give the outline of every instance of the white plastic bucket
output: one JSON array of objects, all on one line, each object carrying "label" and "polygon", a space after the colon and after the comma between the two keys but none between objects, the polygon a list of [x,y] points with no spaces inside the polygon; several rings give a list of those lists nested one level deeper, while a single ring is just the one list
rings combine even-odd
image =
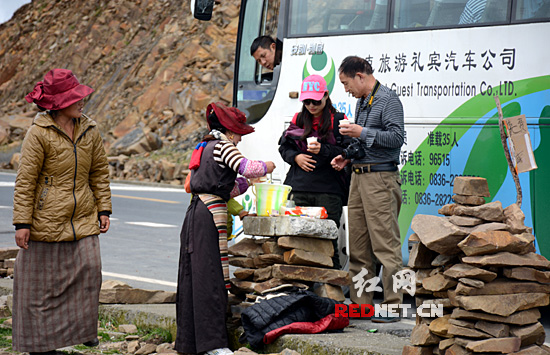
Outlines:
[{"label": "white plastic bucket", "polygon": [[273,211],[275,211],[277,215],[282,205],[284,205],[292,188],[290,186],[282,184],[257,183],[254,184],[256,199],[256,212],[258,216],[271,216]]}]

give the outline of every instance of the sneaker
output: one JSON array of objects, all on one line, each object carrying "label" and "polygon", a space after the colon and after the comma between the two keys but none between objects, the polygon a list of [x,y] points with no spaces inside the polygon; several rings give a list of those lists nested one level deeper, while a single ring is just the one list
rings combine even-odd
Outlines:
[{"label": "sneaker", "polygon": [[377,323],[391,323],[400,321],[401,318],[398,316],[373,316],[371,319],[372,322]]},{"label": "sneaker", "polygon": [[226,348],[219,348],[217,349],[211,350],[205,353],[205,355],[232,355],[234,354],[230,349]]}]

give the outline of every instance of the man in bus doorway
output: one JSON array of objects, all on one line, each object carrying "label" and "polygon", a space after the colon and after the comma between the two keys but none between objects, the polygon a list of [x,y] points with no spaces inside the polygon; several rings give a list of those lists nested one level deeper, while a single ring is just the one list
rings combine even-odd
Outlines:
[{"label": "man in bus doorway", "polygon": [[269,36],[260,36],[255,39],[251,45],[250,52],[256,61],[263,67],[270,70],[273,70],[275,66],[280,65],[282,58],[282,42],[278,39],[276,40]]},{"label": "man in bus doorway", "polygon": [[[384,293],[383,304],[402,304],[402,294],[398,291],[394,293],[393,278],[402,268],[402,258],[398,217],[401,205],[401,182],[397,166],[401,147],[404,142],[404,114],[402,104],[397,94],[376,80],[370,63],[364,59],[356,56],[350,56],[345,58],[339,68],[339,77],[347,92],[358,99],[355,114],[355,124],[340,125],[340,133],[352,137],[352,144],[330,162],[337,171],[352,163],[352,174],[348,206],[348,216],[350,247],[350,265],[349,269],[353,284],[350,288],[350,296],[352,303],[373,305],[373,292],[365,281],[377,277],[375,262],[376,258],[383,266],[382,280]],[[394,322],[400,319],[399,314],[389,312],[384,316],[372,317],[372,322]]]}]

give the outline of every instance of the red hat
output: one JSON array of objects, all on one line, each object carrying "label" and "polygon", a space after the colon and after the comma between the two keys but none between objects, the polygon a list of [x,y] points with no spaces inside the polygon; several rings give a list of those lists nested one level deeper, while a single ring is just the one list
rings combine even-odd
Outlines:
[{"label": "red hat", "polygon": [[226,107],[222,102],[218,102],[209,104],[206,111],[206,115],[207,121],[210,126],[210,123],[209,117],[213,110],[221,125],[227,129],[233,132],[241,135],[245,135],[254,132],[255,128],[246,123],[246,118],[245,114],[236,108],[232,107]]},{"label": "red hat", "polygon": [[302,84],[301,93],[299,99],[301,101],[308,99],[312,99],[318,101],[322,99],[324,95],[327,90],[327,85],[325,80],[322,76],[318,75],[310,75],[303,80]]},{"label": "red hat", "polygon": [[44,109],[51,110],[61,110],[79,101],[90,94],[95,90],[87,86],[80,84],[77,78],[70,70],[64,69],[52,69],[45,75],[44,80],[37,83],[32,92],[28,94],[25,98],[29,103],[33,102]]}]

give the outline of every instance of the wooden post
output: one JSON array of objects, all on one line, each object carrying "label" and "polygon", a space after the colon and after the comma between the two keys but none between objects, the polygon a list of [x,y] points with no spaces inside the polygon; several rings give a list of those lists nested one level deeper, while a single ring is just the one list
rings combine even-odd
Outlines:
[{"label": "wooden post", "polygon": [[513,177],[516,188],[517,196],[516,203],[521,209],[522,201],[522,192],[520,183],[517,171],[513,164],[510,153],[507,143],[507,135],[505,130],[502,110],[499,98],[498,96],[494,96],[497,108],[499,119],[499,126],[501,139],[506,158],[508,165]]}]

